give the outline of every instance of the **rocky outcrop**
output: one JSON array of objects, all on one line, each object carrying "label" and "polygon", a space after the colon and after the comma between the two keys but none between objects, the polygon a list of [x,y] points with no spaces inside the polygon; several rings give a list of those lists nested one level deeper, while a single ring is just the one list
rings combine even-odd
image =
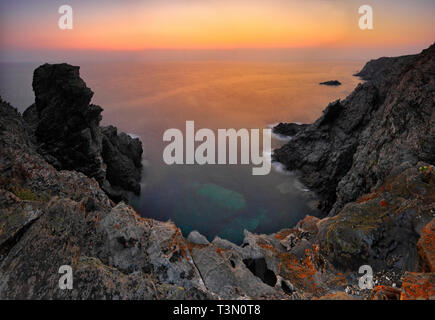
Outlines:
[{"label": "rocky outcrop", "polygon": [[112,199],[116,201],[127,198],[125,191],[140,192],[141,165],[142,147],[139,139],[133,139],[123,133],[118,135],[115,127],[101,128],[100,125],[102,108],[90,103],[93,93],[79,76],[79,67],[72,66],[67,64],[45,64],[36,69],[34,73],[33,84],[35,95],[35,103],[24,112],[23,116],[33,133],[38,152],[51,164],[57,169],[74,170],[81,172],[91,178],[95,178]]},{"label": "rocky outcrop", "polygon": [[274,152],[274,160],[282,163],[290,170],[298,172],[303,183],[318,194],[322,199],[320,208],[332,215],[337,214],[346,203],[357,200],[362,195],[383,184],[388,177],[416,165],[419,160],[433,165],[435,161],[435,112],[435,44],[418,55],[395,58],[382,58],[368,63],[358,75],[368,80],[358,86],[353,93],[344,100],[331,103],[316,122],[295,133],[287,144]]},{"label": "rocky outcrop", "polygon": [[293,136],[297,133],[308,127],[309,126],[305,124],[287,123],[279,123],[279,124],[274,127],[273,127],[272,131],[276,134],[280,134],[286,136]]}]

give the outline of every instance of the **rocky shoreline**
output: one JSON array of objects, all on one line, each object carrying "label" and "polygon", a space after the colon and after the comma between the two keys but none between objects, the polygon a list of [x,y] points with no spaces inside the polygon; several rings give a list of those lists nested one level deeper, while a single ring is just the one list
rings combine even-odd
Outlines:
[{"label": "rocky shoreline", "polygon": [[[218,237],[211,242],[197,232],[193,232],[185,239],[175,224],[141,217],[122,200],[125,190],[137,192],[136,185],[142,149],[139,141],[120,133],[113,127],[99,128],[101,108],[90,103],[92,93],[79,76],[77,67],[66,65],[44,65],[35,71],[34,85],[36,102],[22,115],[0,98],[0,299],[342,299],[433,299],[435,278],[434,218],[435,210],[434,125],[435,45],[417,55],[369,62],[359,74],[367,79],[347,99],[330,104],[321,118],[311,125],[280,124],[274,131],[294,137],[285,146],[275,152],[275,160],[282,162],[290,170],[297,170],[305,184],[318,193],[322,200],[320,207],[330,215],[322,219],[308,216],[295,226],[270,235],[260,235],[245,231],[243,244],[239,246]],[[375,288],[362,290],[358,286],[358,267],[369,263],[375,272]],[[60,290],[58,269],[63,264],[73,268],[74,285],[72,290]]]}]

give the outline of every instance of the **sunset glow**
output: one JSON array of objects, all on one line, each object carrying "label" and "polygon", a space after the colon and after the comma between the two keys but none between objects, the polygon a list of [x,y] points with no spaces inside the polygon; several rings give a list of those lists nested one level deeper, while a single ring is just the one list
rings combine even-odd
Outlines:
[{"label": "sunset glow", "polygon": [[[43,5],[29,4],[23,1],[17,1],[13,4],[1,3],[2,22],[1,47],[11,49],[131,50],[158,49],[203,49],[344,47],[389,45],[393,46],[429,43],[434,39],[434,29],[430,14],[434,7],[433,2],[421,0],[422,4],[418,9],[402,1],[377,1],[374,6],[375,20],[375,29],[370,31],[363,31],[358,28],[358,1],[322,1],[318,0],[304,1],[225,1],[171,1],[103,1],[96,3],[77,1],[70,3],[74,10],[74,29],[70,31],[60,30],[57,26],[59,1],[46,1]],[[411,23],[418,20],[419,24]]]}]

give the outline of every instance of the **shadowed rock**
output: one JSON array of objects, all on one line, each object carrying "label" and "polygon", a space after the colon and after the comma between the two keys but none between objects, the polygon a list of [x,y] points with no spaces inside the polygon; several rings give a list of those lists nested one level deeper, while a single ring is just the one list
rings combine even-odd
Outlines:
[{"label": "shadowed rock", "polygon": [[433,123],[435,115],[435,44],[417,55],[394,58],[382,58],[368,63],[358,75],[363,77],[367,82],[360,84],[346,99],[329,104],[317,121],[296,133],[286,145],[274,151],[273,160],[283,163],[287,169],[298,172],[303,183],[321,197],[320,209],[332,215],[336,214],[344,205],[383,183],[389,175],[402,171],[423,161],[431,164],[435,163],[435,127]]},{"label": "shadowed rock", "polygon": [[142,145],[138,139],[134,139],[123,133],[118,134],[115,127],[100,128],[99,124],[102,118],[101,113],[103,109],[96,105],[90,103],[93,93],[79,76],[79,67],[72,66],[67,64],[46,64],[37,68],[34,73],[33,84],[35,95],[35,103],[24,112],[23,116],[34,133],[34,140],[38,146],[37,150],[47,161],[58,169],[81,171],[88,176],[96,179],[113,200],[127,199],[126,191],[131,191],[138,194],[140,189]]}]

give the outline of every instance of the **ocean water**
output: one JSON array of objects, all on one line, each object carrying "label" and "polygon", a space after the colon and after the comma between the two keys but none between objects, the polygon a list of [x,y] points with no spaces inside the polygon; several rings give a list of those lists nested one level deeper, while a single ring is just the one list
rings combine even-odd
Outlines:
[{"label": "ocean water", "polygon": [[[168,143],[162,139],[165,129],[178,128],[185,133],[185,120],[195,120],[195,129],[208,128],[215,130],[222,128],[266,128],[278,122],[310,123],[317,119],[329,102],[346,97],[360,81],[351,75],[362,68],[363,62],[338,61],[332,62],[266,62],[196,61],[173,62],[155,62],[81,63],[81,75],[94,93],[93,103],[103,106],[103,125],[114,124],[120,130],[140,137],[144,147],[144,170],[141,196],[132,198],[131,203],[142,216],[163,220],[171,219],[180,227],[186,236],[191,230],[197,230],[212,240],[216,235],[238,243],[242,242],[244,229],[259,233],[268,233],[292,226],[307,214],[318,215],[313,195],[298,181],[292,173],[286,172],[277,164],[267,176],[252,176],[252,165],[166,165],[163,160],[163,150]],[[33,69],[39,64],[29,63],[0,64],[0,95],[22,111],[32,103],[34,98],[31,86]],[[342,81],[342,86],[336,87],[320,86],[318,82],[335,79]],[[286,142],[282,137],[274,137],[272,143],[275,148]]]}]

